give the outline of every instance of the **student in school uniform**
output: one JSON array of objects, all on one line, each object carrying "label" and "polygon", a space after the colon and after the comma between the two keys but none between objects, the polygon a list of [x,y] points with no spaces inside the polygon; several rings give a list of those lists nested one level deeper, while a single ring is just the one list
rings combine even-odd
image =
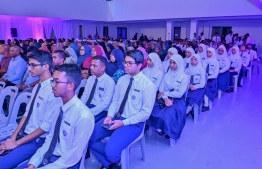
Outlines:
[{"label": "student in school uniform", "polygon": [[45,168],[48,169],[60,169],[64,168],[73,169],[79,169],[81,161],[81,158],[91,135],[93,131],[94,125],[94,118],[92,114],[88,108],[79,100],[75,94],[75,90],[79,85],[81,81],[81,71],[79,67],[75,64],[62,64],[64,65],[55,66],[54,71],[53,79],[51,84],[54,95],[62,99],[62,103],[56,105],[54,112],[55,116],[52,120],[52,127],[51,131],[47,136],[45,142],[41,148],[35,153],[29,161],[27,165],[26,164],[18,168],[23,169],[23,167],[27,169]]},{"label": "student in school uniform", "polygon": [[105,58],[102,56],[94,56],[91,63],[91,68],[90,66],[92,76],[90,76],[87,80],[83,95],[82,94],[81,100],[91,111],[92,113],[95,117],[95,122],[97,122],[107,116],[107,110],[111,102],[113,96],[115,85],[115,83],[113,79],[105,73],[106,66],[107,62]]},{"label": "student in school uniform", "polygon": [[218,62],[216,53],[214,48],[208,48],[207,51],[207,59],[203,60],[203,66],[208,76],[207,83],[205,90],[204,103],[202,111],[208,111],[209,109],[209,100],[211,100],[213,102],[216,97],[217,93],[217,78],[219,71],[219,62]]},{"label": "student in school uniform", "polygon": [[[29,57],[29,65],[28,69],[32,76],[38,76],[41,82],[35,86],[32,92],[32,96],[30,101],[27,106],[26,111],[18,126],[15,131],[10,138],[4,141],[4,143],[2,139],[0,146],[0,152],[3,156],[0,159],[1,169],[6,169],[15,168],[19,164],[28,159],[41,147],[45,140],[46,135],[51,129],[51,123],[54,116],[54,107],[60,101],[55,98],[51,88],[51,76],[52,62],[53,64],[51,53],[44,51],[38,51],[33,53]],[[12,150],[9,154],[3,155],[9,151],[6,150]]]},{"label": "student in school uniform", "polygon": [[206,73],[202,65],[202,59],[199,54],[194,54],[191,60],[190,64],[188,68],[186,68],[185,72],[189,77],[189,87],[187,96],[186,100],[187,104],[187,114],[191,111],[194,104],[200,105],[202,103],[205,92],[206,77]]},{"label": "student in school uniform", "polygon": [[220,45],[218,49],[217,60],[218,58],[219,66],[219,73],[217,79],[218,85],[218,89],[222,91],[225,91],[229,89],[230,77],[229,68],[231,63],[227,55],[227,53],[226,49],[224,45]]},{"label": "student in school uniform", "polygon": [[241,81],[245,75],[247,67],[250,66],[251,63],[250,54],[248,54],[247,50],[247,46],[243,44],[242,44],[240,48],[240,55],[242,59],[242,64],[239,75],[238,80],[238,87],[242,87],[241,82]]},{"label": "student in school uniform", "polygon": [[229,88],[226,92],[228,93],[233,92],[233,76],[238,75],[242,65],[242,60],[240,56],[239,49],[239,47],[238,46],[234,46],[233,48],[232,46],[232,53],[233,54],[229,55],[229,58],[231,63],[229,71],[230,73],[230,90]]},{"label": "student in school uniform", "polygon": [[[140,70],[144,61],[143,55],[140,51],[136,50],[131,51],[127,52],[124,63],[125,71],[127,74],[121,77],[116,85],[114,94],[112,102],[109,107],[107,117],[98,121],[95,125],[94,131],[90,139],[89,146],[91,152],[98,160],[103,166],[100,168],[107,168],[120,169],[121,152],[139,136],[143,131],[145,121],[149,118],[154,104],[156,91],[155,86]],[[110,138],[106,144],[102,143],[100,139],[110,136]]]},{"label": "student in school uniform", "polygon": [[168,49],[167,56],[166,58],[162,63],[163,70],[164,74],[168,72],[170,63],[170,60],[171,56],[176,55],[174,54],[178,54],[178,50],[176,48],[172,47]]},{"label": "student in school uniform", "polygon": [[196,54],[200,55],[202,60],[206,59],[207,58],[206,53],[206,49],[207,49],[205,44],[202,44],[202,43],[198,45],[198,53]]},{"label": "student in school uniform", "polygon": [[[90,46],[88,45],[83,45],[80,49],[80,57],[79,55],[77,62],[75,63],[79,66],[83,66],[83,64],[84,60],[85,60],[89,57],[91,57],[91,51],[92,51]],[[89,68],[88,66],[84,68]]]},{"label": "student in school uniform", "polygon": [[66,53],[64,51],[60,50],[57,50],[52,53],[53,63],[54,66],[59,65],[61,65],[65,63],[66,57]]},{"label": "student in school uniform", "polygon": [[184,72],[184,64],[182,56],[176,54],[170,57],[170,68],[168,72],[164,76],[162,80],[156,102],[152,111],[152,113],[147,123],[149,125],[153,127],[157,130],[159,135],[163,135],[165,134],[169,137],[173,139],[178,139],[182,132],[186,119],[186,110],[185,93],[188,87],[188,76]]},{"label": "student in school uniform", "polygon": [[20,47],[15,45],[10,48],[10,54],[12,57],[11,62],[10,60],[9,65],[7,70],[5,74],[0,79],[0,81],[2,81],[6,83],[6,87],[9,86],[14,86],[21,83],[23,79],[23,76],[26,70],[26,64],[25,60],[21,57],[20,52]]},{"label": "student in school uniform", "polygon": [[188,68],[191,61],[192,56],[196,53],[195,52],[193,48],[189,47],[190,48],[187,48],[185,52],[184,65],[184,69]]},{"label": "student in school uniform", "polygon": [[158,54],[154,53],[150,53],[148,56],[147,61],[147,67],[142,70],[143,74],[147,77],[155,84],[157,90],[157,92],[160,85],[161,81],[163,77],[163,73],[161,61]]}]

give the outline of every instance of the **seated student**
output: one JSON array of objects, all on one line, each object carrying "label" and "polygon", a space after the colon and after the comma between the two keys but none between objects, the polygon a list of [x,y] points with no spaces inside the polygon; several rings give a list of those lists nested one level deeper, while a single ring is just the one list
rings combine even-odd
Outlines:
[{"label": "seated student", "polygon": [[187,48],[185,52],[184,65],[184,69],[188,68],[191,61],[191,57],[195,54],[195,52],[193,48],[189,47],[190,48]]},{"label": "seated student", "polygon": [[124,75],[125,74],[124,69],[123,63],[124,59],[124,55],[122,51],[119,49],[113,49],[111,52],[110,57],[110,61],[108,62],[107,63],[105,72],[111,77],[112,77],[115,82],[116,84],[118,80],[118,79]]},{"label": "seated student", "polygon": [[107,51],[106,54],[108,60],[110,60],[110,55],[114,48],[114,46],[110,43],[109,42],[106,46]]},{"label": "seated student", "polygon": [[206,54],[208,54],[206,52],[207,48],[206,50],[206,45],[201,43],[201,44],[198,45],[198,53],[196,54],[200,55],[202,60],[206,59],[207,58]]},{"label": "seated student", "polygon": [[178,54],[178,50],[176,48],[172,47],[168,49],[167,55],[166,59],[162,62],[163,72],[164,74],[168,72],[169,68],[171,55],[172,56],[176,54]]},{"label": "seated student", "polygon": [[57,50],[52,53],[53,63],[54,66],[59,65],[65,64],[64,63],[66,59],[66,53],[64,51],[60,50]]},{"label": "seated student", "polygon": [[182,56],[176,54],[170,57],[170,67],[169,71],[165,74],[163,78],[159,89],[159,93],[151,115],[147,123],[149,125],[153,127],[158,131],[159,135],[168,134],[166,135],[173,139],[178,139],[182,132],[186,119],[186,110],[185,93],[188,87],[188,78],[184,71],[184,64]]},{"label": "seated student", "polygon": [[217,79],[218,85],[218,89],[222,91],[225,91],[229,89],[230,77],[229,68],[231,63],[227,55],[227,53],[226,49],[224,45],[220,45],[218,49],[217,60],[218,58],[219,66],[219,73]]},{"label": "seated student", "polygon": [[[104,58],[103,53],[99,45],[97,46],[93,46],[91,50],[92,50],[91,55],[93,57],[87,57],[83,62],[83,67],[85,68],[89,68],[91,67],[91,63],[94,56],[103,56]],[[105,56],[106,60],[107,60],[107,59]]]},{"label": "seated student", "polygon": [[251,62],[250,55],[248,54],[246,45],[242,44],[244,45],[241,45],[240,50],[240,55],[242,59],[242,64],[239,75],[238,80],[238,87],[242,87],[241,82],[241,81],[245,75],[246,71],[246,69],[249,65],[250,67]]},{"label": "seated student", "polygon": [[[153,107],[156,93],[155,86],[144,74],[140,72],[144,59],[144,58],[141,52],[137,50],[133,50],[128,52],[127,52],[124,63],[125,63],[125,70],[127,74],[120,78],[116,85],[114,94],[112,102],[109,107],[107,117],[98,121],[95,125],[94,131],[90,139],[89,146],[91,152],[99,161],[104,167],[101,168],[110,168],[119,169],[122,167],[119,165],[121,158],[121,152],[139,136],[143,131],[144,126],[145,122],[149,117]],[[100,141],[102,139],[109,136],[111,136],[106,145]]]},{"label": "seated student", "polygon": [[252,45],[253,44],[249,43],[247,45],[247,51],[250,56],[251,61],[259,61],[259,60],[257,56],[257,52],[256,51],[252,49]]},{"label": "seated student", "polygon": [[229,58],[231,63],[229,71],[230,73],[230,90],[229,88],[226,92],[228,93],[233,92],[233,76],[238,75],[242,65],[242,60],[239,53],[239,48],[238,46],[234,46],[233,48],[232,46],[232,53],[233,54],[229,55]]},{"label": "seated student", "polygon": [[140,46],[136,49],[140,51],[141,51],[144,57],[144,60],[141,70],[145,68],[147,66],[147,62],[148,54],[145,49],[146,48]]},{"label": "seated student", "polygon": [[203,111],[208,111],[209,109],[209,100],[211,100],[213,102],[216,97],[217,93],[217,78],[219,71],[219,62],[218,62],[216,53],[214,48],[208,48],[207,51],[207,57],[202,63],[205,70],[208,75],[207,84],[205,89],[204,104],[202,110]]},{"label": "seated student", "polygon": [[[87,80],[91,73],[89,69],[83,68],[82,68],[81,72],[82,76],[82,80],[88,81]],[[85,87],[82,87],[79,89],[78,98],[81,98],[85,89]]]},{"label": "seated student", "polygon": [[10,153],[5,155],[0,158],[1,169],[8,169],[16,167],[17,165],[30,158],[44,142],[45,138],[47,134],[51,128],[51,124],[54,114],[54,108],[58,101],[54,96],[52,92],[51,85],[51,79],[52,59],[51,54],[45,51],[37,51],[29,56],[29,65],[28,69],[32,76],[38,76],[41,82],[33,88],[31,99],[27,106],[26,111],[18,126],[15,131],[10,138],[0,144],[0,154],[2,155],[9,152],[5,150],[12,150]]},{"label": "seated student", "polygon": [[3,57],[0,64],[0,77],[5,74],[8,68],[10,61],[12,58],[12,56],[10,54],[10,46],[5,44],[1,44],[0,47],[0,54],[4,55],[3,56]]},{"label": "seated student", "polygon": [[73,63],[73,64],[77,63],[77,59],[78,59],[77,55],[73,48],[69,47],[65,49],[66,57],[64,64],[65,63]]},{"label": "seated student", "polygon": [[88,45],[83,45],[80,49],[80,55],[76,63],[78,66],[84,65],[83,64],[84,60],[89,57],[91,57],[91,47]]},{"label": "seated student", "polygon": [[161,81],[163,77],[163,73],[161,61],[158,54],[154,53],[150,53],[148,56],[147,61],[147,67],[142,70],[143,74],[147,77],[155,84],[157,91],[158,91]]},{"label": "seated student", "polygon": [[112,99],[114,91],[115,83],[112,78],[105,73],[106,66],[107,62],[105,58],[102,56],[94,56],[92,60],[91,66],[90,68],[92,76],[90,76],[87,80],[87,81],[84,92],[81,98],[81,101],[88,107],[89,107],[92,113],[95,117],[95,122],[96,122],[103,118],[107,116],[107,110]]},{"label": "seated student", "polygon": [[0,81],[2,81],[6,83],[6,86],[14,86],[22,82],[22,80],[24,73],[26,70],[26,63],[22,57],[20,55],[20,47],[15,45],[10,48],[10,54],[12,57],[11,61],[10,62],[6,73],[0,79]]},{"label": "seated student", "polygon": [[185,72],[189,77],[190,80],[189,84],[189,88],[186,100],[187,104],[187,114],[191,111],[194,104],[200,105],[202,103],[205,92],[206,77],[206,73],[202,65],[202,59],[200,55],[196,54],[195,53],[191,59],[191,60],[190,64],[188,68],[186,68]]},{"label": "seated student", "polygon": [[94,125],[94,119],[92,114],[88,108],[79,100],[75,94],[75,90],[81,82],[81,70],[77,65],[73,64],[65,64],[63,65],[55,66],[54,71],[53,79],[51,84],[53,92],[56,97],[61,97],[63,103],[56,105],[55,112],[55,116],[52,120],[52,127],[51,131],[47,136],[45,142],[41,148],[32,156],[27,165],[24,165],[18,168],[34,169],[38,168],[59,169],[65,168],[72,169],[79,169],[83,152],[93,131]]}]

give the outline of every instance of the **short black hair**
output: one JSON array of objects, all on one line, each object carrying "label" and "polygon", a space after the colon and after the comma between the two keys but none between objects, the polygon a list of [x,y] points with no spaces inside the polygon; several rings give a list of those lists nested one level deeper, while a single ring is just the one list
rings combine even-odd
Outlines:
[{"label": "short black hair", "polygon": [[130,50],[132,51],[128,51],[126,54],[126,56],[128,56],[132,57],[135,61],[135,62],[138,66],[138,64],[143,64],[144,62],[144,57],[142,52],[138,50]]},{"label": "short black hair", "polygon": [[27,53],[31,52],[35,52],[38,51],[38,48],[34,46],[29,46],[27,49]]},{"label": "short black hair", "polygon": [[57,50],[52,53],[58,54],[59,59],[60,58],[64,58],[62,59],[66,60],[66,53],[64,51],[60,50]]},{"label": "short black hair", "polygon": [[97,55],[98,56],[95,56],[91,59],[94,60],[100,60],[100,61],[105,67],[107,65],[107,61],[105,57]]},{"label": "short black hair", "polygon": [[74,92],[77,89],[80,84],[82,79],[82,75],[81,70],[79,66],[75,64],[64,64],[62,65],[57,65],[54,67],[54,71],[66,72],[64,73],[66,73],[65,77],[66,76],[69,82],[74,83]]},{"label": "short black hair", "polygon": [[52,57],[50,53],[46,51],[38,50],[35,52],[33,52],[27,57],[30,58],[37,60],[39,63],[43,64],[47,64],[49,65],[49,69],[50,73],[52,71],[53,63]]}]

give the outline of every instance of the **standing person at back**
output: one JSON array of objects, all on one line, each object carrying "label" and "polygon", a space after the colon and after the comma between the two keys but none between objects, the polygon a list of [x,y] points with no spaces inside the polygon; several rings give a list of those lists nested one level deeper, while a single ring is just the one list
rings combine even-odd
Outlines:
[{"label": "standing person at back", "polygon": [[22,82],[22,79],[24,74],[26,70],[26,63],[22,57],[20,55],[20,47],[15,45],[11,47],[10,51],[10,55],[13,57],[9,63],[9,65],[7,71],[0,80],[6,83],[6,86],[14,86]]},{"label": "standing person at back", "polygon": [[[140,70],[144,61],[143,55],[140,51],[136,50],[131,51],[127,52],[124,63],[124,67],[127,74],[120,78],[117,84],[116,83],[115,91],[112,102],[110,105],[107,116],[106,118],[102,119],[96,123],[94,131],[90,139],[89,146],[90,150],[103,166],[102,168],[120,169],[121,154],[122,150],[126,148],[130,144],[142,133],[144,128],[145,122],[149,117],[151,113],[154,103],[156,90],[154,85]],[[102,139],[109,136],[110,138],[106,145],[100,141]]]},{"label": "standing person at back", "polygon": [[54,114],[54,108],[57,103],[57,101],[52,92],[50,79],[51,81],[52,58],[50,53],[45,51],[38,51],[29,55],[29,65],[28,69],[32,76],[38,76],[41,82],[35,86],[32,92],[32,96],[30,101],[27,106],[26,111],[15,131],[8,140],[1,140],[0,151],[1,156],[9,151],[6,150],[12,150],[10,153],[5,155],[0,158],[1,169],[8,169],[16,167],[19,164],[28,159],[41,147],[45,140],[46,135],[51,129],[51,124]]},{"label": "standing person at back", "polygon": [[[53,79],[51,84],[53,92],[56,97],[61,97],[63,104],[57,104],[54,112],[55,116],[52,120],[52,127],[51,132],[47,136],[46,140],[44,144],[33,156],[28,162],[28,169],[34,169],[39,167],[47,169],[79,169],[82,155],[94,128],[94,118],[92,114],[88,108],[79,100],[75,94],[75,90],[79,85],[81,81],[81,71],[79,67],[75,64],[65,64],[54,67],[54,72]],[[27,167],[27,165],[19,167],[22,169]]]}]

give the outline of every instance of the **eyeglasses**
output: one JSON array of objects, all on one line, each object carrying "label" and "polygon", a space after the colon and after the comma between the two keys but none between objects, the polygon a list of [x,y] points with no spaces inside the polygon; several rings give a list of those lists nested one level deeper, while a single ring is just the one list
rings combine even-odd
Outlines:
[{"label": "eyeglasses", "polygon": [[129,61],[128,62],[124,61],[121,63],[124,65],[128,65],[126,66],[130,67],[134,64],[136,64],[136,63]]},{"label": "eyeglasses", "polygon": [[28,68],[29,67],[32,69],[34,69],[34,67],[39,66],[43,66],[45,64],[28,64]]},{"label": "eyeglasses", "polygon": [[63,83],[69,84],[71,82],[60,82],[53,79],[51,80],[49,81],[51,81],[51,85],[55,86],[54,87],[58,85],[56,84]]}]

